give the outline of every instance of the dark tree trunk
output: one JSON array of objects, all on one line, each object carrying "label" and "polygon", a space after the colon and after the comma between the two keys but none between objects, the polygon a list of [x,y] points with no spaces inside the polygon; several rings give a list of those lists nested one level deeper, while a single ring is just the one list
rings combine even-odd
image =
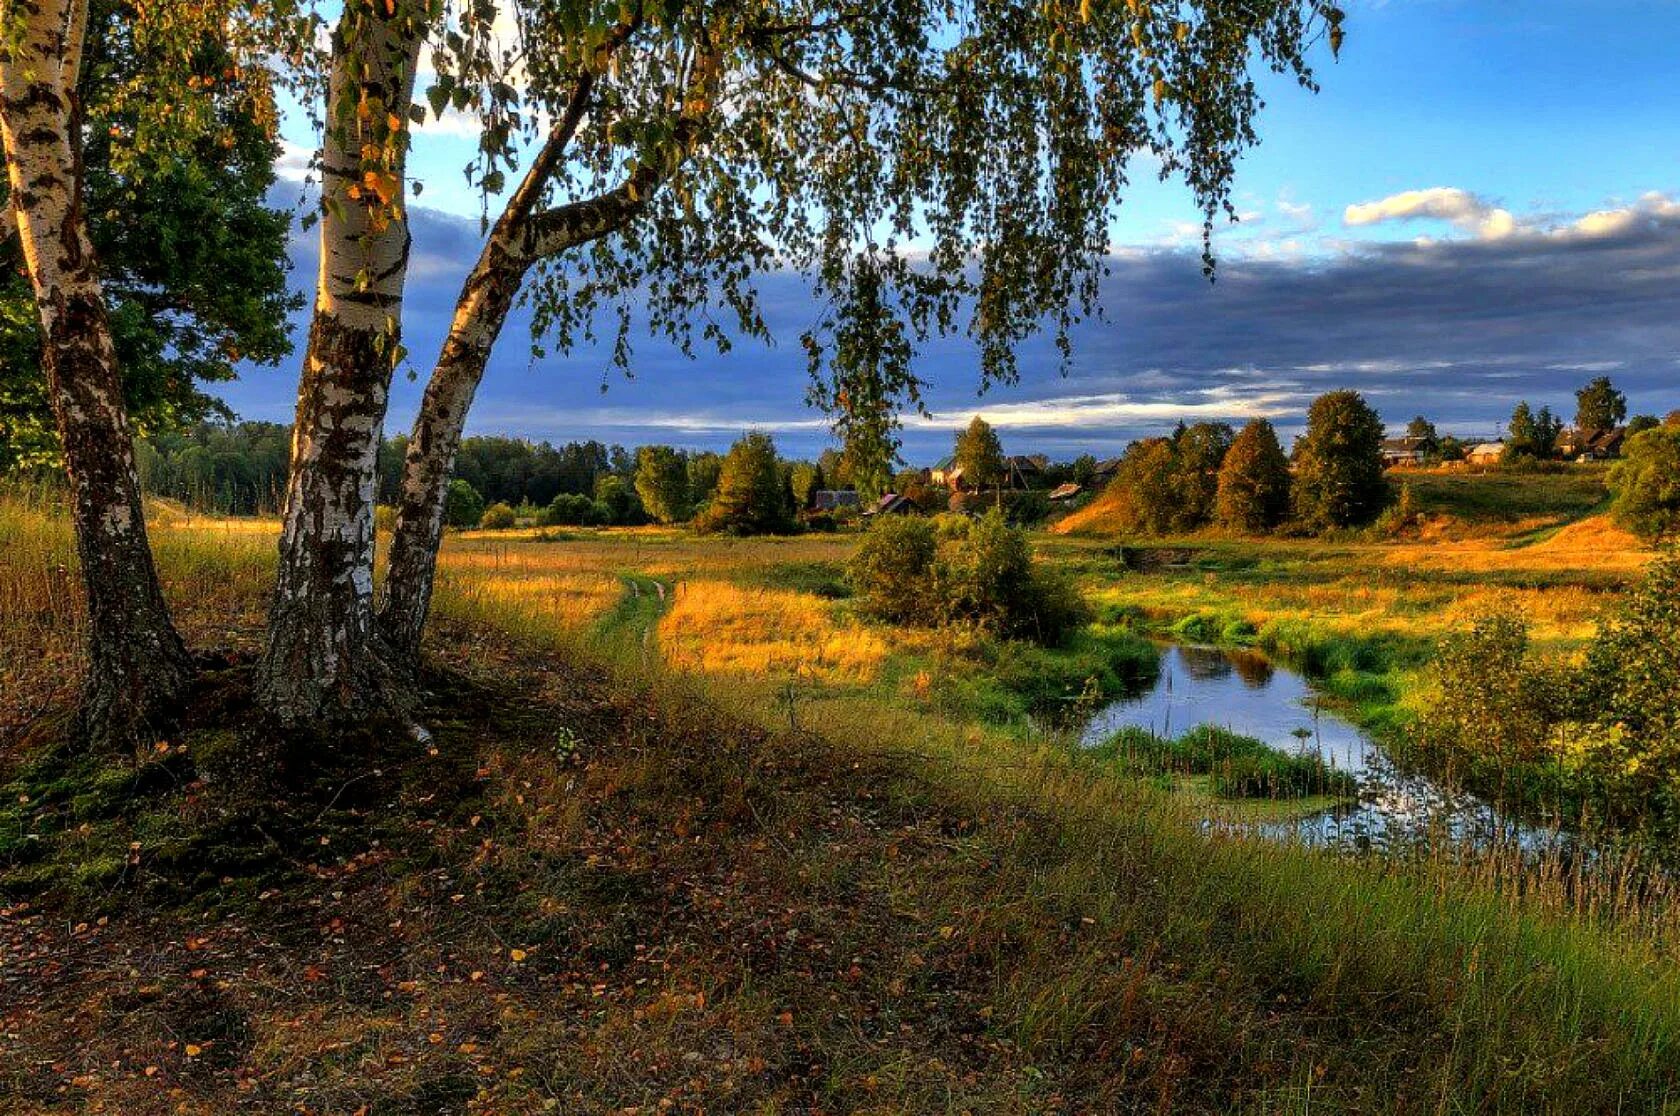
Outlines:
[{"label": "dark tree trunk", "polygon": [[87,8],[73,0],[48,0],[20,11],[22,36],[12,54],[0,54],[0,135],[4,140],[11,202],[40,317],[45,371],[72,494],[72,516],[88,613],[88,669],[78,721],[82,737],[98,747],[141,745],[172,724],[174,708],[192,675],[191,662],[161,593],[148,541],[129,425],[95,254],[87,229],[75,83]]}]

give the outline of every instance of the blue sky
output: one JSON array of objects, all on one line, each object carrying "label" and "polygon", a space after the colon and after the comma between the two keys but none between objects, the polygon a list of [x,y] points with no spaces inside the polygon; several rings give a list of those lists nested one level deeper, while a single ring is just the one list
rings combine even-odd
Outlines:
[{"label": "blue sky", "polygon": [[[1316,96],[1267,74],[1261,145],[1245,159],[1236,184],[1241,223],[1218,234],[1221,280],[1207,285],[1197,265],[1199,217],[1182,187],[1142,174],[1114,220],[1115,273],[1104,289],[1106,320],[1076,330],[1074,366],[1065,378],[1043,342],[1023,347],[1021,383],[977,397],[975,354],[960,340],[926,345],[918,369],[933,385],[934,422],[906,421],[906,457],[921,462],[941,455],[956,428],[978,411],[999,424],[1012,452],[1105,453],[1184,418],[1266,416],[1293,427],[1316,391],[1355,386],[1394,424],[1421,412],[1471,436],[1492,433],[1520,397],[1573,413],[1572,389],[1601,371],[1627,390],[1634,411],[1662,413],[1680,406],[1680,1],[1668,0],[1352,0],[1342,60],[1315,59],[1322,90]],[[653,340],[638,341],[633,379],[610,373],[599,350],[531,359],[527,317],[509,322],[468,425],[471,432],[721,447],[749,426],[773,432],[787,453],[813,453],[827,442],[822,416],[804,407],[805,369],[796,338],[814,312],[798,281],[771,275],[761,285],[776,344],[742,343],[731,355],[690,361]],[[404,325],[419,383],[399,377],[387,430],[406,430],[460,281],[478,251],[478,198],[461,184],[472,141],[444,126],[423,129],[413,161],[430,208],[413,210],[417,258]],[[287,421],[295,398],[296,362],[252,371],[224,394],[242,416]],[[294,238],[295,281],[304,288],[315,272],[311,237]],[[299,128],[290,132],[289,169],[312,140]],[[296,200],[295,176],[278,191]]]}]

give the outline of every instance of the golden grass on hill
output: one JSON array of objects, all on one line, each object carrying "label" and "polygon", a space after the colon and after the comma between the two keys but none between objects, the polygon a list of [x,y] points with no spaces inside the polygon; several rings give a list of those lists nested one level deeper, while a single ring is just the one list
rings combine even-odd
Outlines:
[{"label": "golden grass on hill", "polygon": [[812,595],[784,590],[742,588],[726,582],[708,580],[679,582],[669,610],[657,628],[666,660],[679,668],[703,671],[798,676],[824,681],[866,682],[872,680],[889,653],[889,646],[877,633],[856,622],[836,623],[833,606]]}]

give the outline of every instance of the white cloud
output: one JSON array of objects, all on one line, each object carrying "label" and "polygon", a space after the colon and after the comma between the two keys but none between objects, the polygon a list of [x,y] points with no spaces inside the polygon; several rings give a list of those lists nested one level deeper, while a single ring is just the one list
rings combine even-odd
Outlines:
[{"label": "white cloud", "polygon": [[[1278,417],[1299,409],[1299,397],[1294,392],[1238,390],[1223,385],[1197,391],[1191,399],[1139,401],[1122,392],[1053,397],[1028,401],[995,403],[976,410],[994,427],[1043,429],[1096,427],[1124,423],[1211,419]],[[956,412],[906,421],[906,427],[958,430],[966,427],[973,415],[968,412]]]},{"label": "white cloud", "polygon": [[275,175],[279,180],[291,182],[302,182],[309,174],[315,154],[314,150],[282,138],[280,155],[275,164]]},{"label": "white cloud", "polygon": [[1511,213],[1466,190],[1447,187],[1434,187],[1426,189],[1407,191],[1374,201],[1350,205],[1344,210],[1343,221],[1346,226],[1368,226],[1390,221],[1424,218],[1442,220],[1489,240],[1501,239],[1517,231],[1518,225]]},{"label": "white cloud", "polygon": [[1314,206],[1307,203],[1295,203],[1285,198],[1280,198],[1276,203],[1276,208],[1290,223],[1293,231],[1299,233],[1312,232],[1318,228],[1319,222]]}]

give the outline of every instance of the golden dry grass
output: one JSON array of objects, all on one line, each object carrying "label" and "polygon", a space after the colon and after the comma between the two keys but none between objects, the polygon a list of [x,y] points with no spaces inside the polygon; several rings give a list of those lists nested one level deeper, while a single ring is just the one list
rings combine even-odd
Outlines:
[{"label": "golden dry grass", "polygon": [[667,661],[681,669],[777,676],[789,675],[823,681],[872,682],[891,649],[878,633],[855,620],[841,621],[835,616],[835,606],[812,595],[788,590],[743,588],[720,580],[681,581],[676,587],[669,610],[659,624],[660,645]]}]

